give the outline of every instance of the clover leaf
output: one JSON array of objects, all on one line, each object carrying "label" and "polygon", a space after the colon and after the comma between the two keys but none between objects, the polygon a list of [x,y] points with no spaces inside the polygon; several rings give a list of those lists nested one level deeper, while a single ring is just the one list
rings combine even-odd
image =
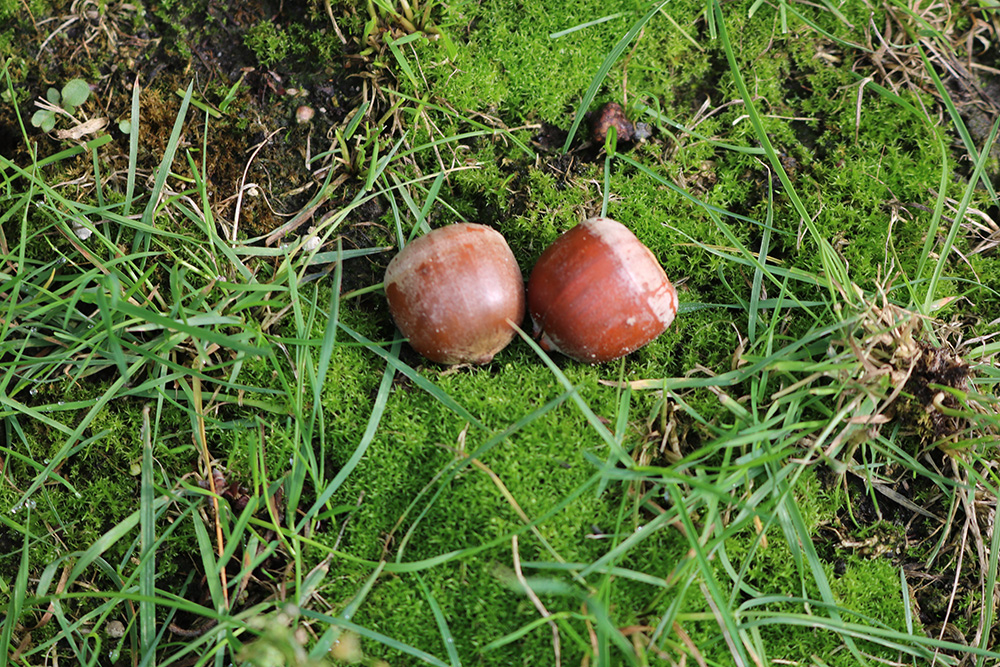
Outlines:
[{"label": "clover leaf", "polygon": [[[78,78],[67,82],[63,87],[61,92],[55,88],[51,87],[47,89],[45,98],[51,105],[60,107],[70,115],[74,114],[77,107],[83,104],[89,97],[91,91],[88,83],[84,80]],[[57,112],[50,109],[40,109],[31,116],[31,124],[47,133],[54,129],[56,121]]]}]

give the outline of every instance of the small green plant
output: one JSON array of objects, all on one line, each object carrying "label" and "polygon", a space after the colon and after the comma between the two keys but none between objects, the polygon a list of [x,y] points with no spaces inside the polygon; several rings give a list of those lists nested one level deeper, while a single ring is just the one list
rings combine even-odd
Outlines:
[{"label": "small green plant", "polygon": [[269,22],[262,22],[249,29],[244,39],[245,43],[256,55],[261,64],[268,67],[286,58],[292,51],[295,45],[292,37],[289,32],[280,28]]},{"label": "small green plant", "polygon": [[439,3],[429,0],[422,7],[418,1],[400,0],[398,9],[393,2],[383,0],[369,0],[367,6],[370,21],[366,23],[361,43],[376,48],[381,33],[387,30],[391,31],[393,25],[399,26],[409,35],[422,34],[433,40],[441,40],[450,58],[457,56],[457,49],[451,40],[431,18],[432,12]]},{"label": "small green plant", "polygon": [[73,79],[64,85],[61,92],[51,86],[47,91],[45,100],[36,101],[36,105],[41,108],[32,115],[31,124],[47,133],[54,129],[57,115],[61,113],[71,117],[75,114],[76,108],[83,104],[90,96],[90,85],[84,79]]}]

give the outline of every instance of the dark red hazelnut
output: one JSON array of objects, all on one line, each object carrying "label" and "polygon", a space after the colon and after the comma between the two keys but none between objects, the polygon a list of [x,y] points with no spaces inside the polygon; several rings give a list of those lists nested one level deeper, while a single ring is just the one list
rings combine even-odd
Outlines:
[{"label": "dark red hazelnut", "polygon": [[678,303],[676,291],[652,252],[625,226],[609,218],[591,218],[565,233],[543,252],[533,270],[528,283],[528,308],[542,349],[555,350],[582,362],[599,363],[617,359],[651,342],[669,326],[677,313]]}]

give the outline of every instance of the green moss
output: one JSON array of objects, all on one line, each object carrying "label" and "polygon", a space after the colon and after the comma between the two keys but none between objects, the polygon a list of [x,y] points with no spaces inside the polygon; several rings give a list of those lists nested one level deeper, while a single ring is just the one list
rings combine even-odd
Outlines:
[{"label": "green moss", "polygon": [[[503,117],[511,119],[512,124],[536,120],[568,126],[567,118],[575,109],[580,92],[586,89],[601,62],[628,28],[645,10],[645,6],[628,0],[610,4],[582,0],[561,6],[559,12],[538,4],[521,6],[503,2],[489,2],[476,11],[491,28],[473,33],[455,61],[455,71],[441,77],[441,92],[459,108],[499,108]],[[694,47],[676,30],[655,30],[651,28],[639,42],[634,60],[643,63],[629,72],[637,83],[630,83],[634,90],[656,94],[669,87],[674,90],[696,80],[703,71],[702,66],[682,67],[681,63]],[[689,25],[703,6],[698,3],[671,3],[666,10],[680,25]],[[607,21],[558,37],[550,36],[590,21],[596,17],[612,17]],[[609,81],[606,94],[620,100],[622,90]],[[619,62],[610,81],[621,78],[623,66]],[[664,85],[664,69],[673,75],[670,86]],[[667,19],[658,16],[651,25],[668,25]],[[652,84],[646,72],[653,72],[659,84]],[[642,57],[652,53],[657,54],[649,60]],[[502,61],[492,54],[504,54]]]},{"label": "green moss", "polygon": [[257,24],[249,29],[244,39],[247,46],[253,50],[261,64],[270,66],[289,57],[296,48],[296,44],[290,33],[284,30],[270,22],[265,21]]}]

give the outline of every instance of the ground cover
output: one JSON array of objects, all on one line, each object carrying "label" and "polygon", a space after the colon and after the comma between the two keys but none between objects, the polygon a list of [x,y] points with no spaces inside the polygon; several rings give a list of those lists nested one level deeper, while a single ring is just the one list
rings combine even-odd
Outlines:
[{"label": "ground cover", "polygon": [[[3,98],[0,102],[0,509],[0,664],[175,664],[677,664],[722,665],[991,664],[996,661],[996,396],[1000,283],[997,172],[996,15],[980,4],[670,2],[253,4],[172,0],[154,3],[0,2]],[[592,367],[540,351],[526,335],[483,367],[444,368],[421,360],[395,332],[379,283],[388,260],[411,236],[463,219],[489,225],[505,234],[525,274],[559,233],[600,212],[624,222],[650,247],[679,288],[681,313],[663,337],[620,362]],[[652,130],[645,141],[592,141],[589,114],[609,101]]]}]

